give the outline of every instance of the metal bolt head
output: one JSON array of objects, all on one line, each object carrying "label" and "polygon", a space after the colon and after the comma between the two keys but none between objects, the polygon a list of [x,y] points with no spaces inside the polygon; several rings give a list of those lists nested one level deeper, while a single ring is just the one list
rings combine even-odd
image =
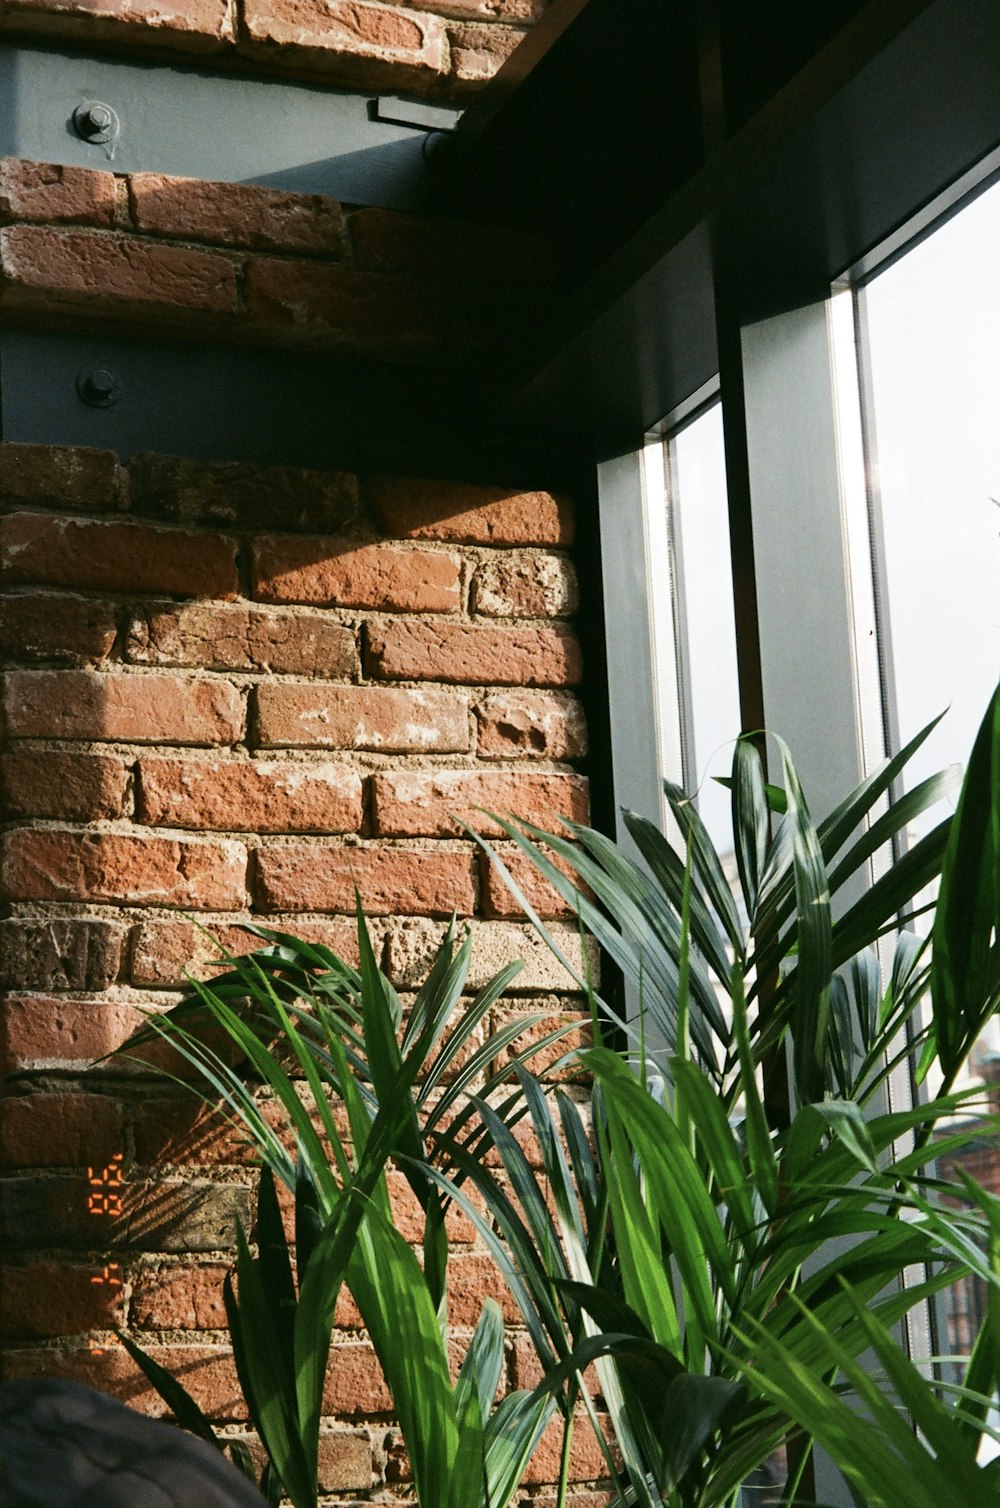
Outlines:
[{"label": "metal bolt head", "polygon": [[115,141],[120,133],[120,120],[114,109],[105,103],[95,101],[82,103],[73,112],[72,121],[73,127],[79,137],[88,142],[98,144]]},{"label": "metal bolt head", "polygon": [[97,367],[81,370],[76,379],[76,389],[81,400],[89,406],[97,408],[110,407],[117,403],[121,395],[122,387],[121,380],[116,372],[106,367]]}]

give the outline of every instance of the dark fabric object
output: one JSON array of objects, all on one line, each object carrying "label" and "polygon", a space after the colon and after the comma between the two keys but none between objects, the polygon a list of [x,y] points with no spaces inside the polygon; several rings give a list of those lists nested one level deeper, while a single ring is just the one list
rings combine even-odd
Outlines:
[{"label": "dark fabric object", "polygon": [[0,1387],[0,1508],[260,1508],[265,1502],[253,1485],[210,1444],[161,1421],[152,1420],[97,1391],[76,1382],[46,1378],[16,1379]]}]

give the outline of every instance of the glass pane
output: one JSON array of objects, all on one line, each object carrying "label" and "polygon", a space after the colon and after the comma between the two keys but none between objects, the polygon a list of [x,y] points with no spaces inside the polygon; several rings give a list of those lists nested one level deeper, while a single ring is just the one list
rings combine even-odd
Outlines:
[{"label": "glass pane", "polygon": [[717,847],[726,854],[733,850],[729,792],[712,777],[730,775],[734,740],[741,728],[721,406],[715,403],[669,440],[671,523],[677,569],[680,618],[679,633],[687,722],[688,786],[698,790],[699,811]]},{"label": "glass pane", "polygon": [[[901,743],[947,708],[947,716],[911,764],[910,786],[953,761],[964,761],[1000,671],[1000,504],[1000,289],[995,264],[1000,225],[1000,189],[994,187],[868,285],[864,297],[881,510],[895,701]],[[927,831],[941,812],[925,815],[918,830]]]},{"label": "glass pane", "polygon": [[[1000,492],[1000,291],[995,272],[995,248],[1000,232],[1000,188],[979,198],[867,285],[861,303],[867,348],[876,491],[879,497],[890,686],[897,724],[893,741],[902,745],[939,713],[947,713],[905,774],[908,788],[950,763],[966,763],[977,728],[1000,674]],[[983,1314],[984,1284],[968,1278],[945,1295],[941,1349],[957,1356],[968,1354]],[[973,1051],[966,1083],[997,1075],[990,1057],[1000,1044],[994,1021]],[[992,1154],[985,1150],[979,1159],[961,1158],[971,1176],[993,1184]],[[910,838],[921,836],[940,820],[946,809],[939,804],[912,824]],[[982,1108],[969,1104],[965,1113],[974,1118]]]}]

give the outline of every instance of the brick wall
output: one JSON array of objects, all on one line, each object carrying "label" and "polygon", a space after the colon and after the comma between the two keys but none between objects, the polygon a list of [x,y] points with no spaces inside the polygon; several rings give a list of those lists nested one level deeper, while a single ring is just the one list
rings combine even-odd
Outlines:
[{"label": "brick wall", "polygon": [[[471,926],[474,986],[514,956],[526,966],[491,1025],[542,1006],[574,1022],[582,1002],[462,833],[462,817],[489,831],[479,807],[514,811],[544,824],[587,814],[586,758],[571,503],[530,474],[521,489],[388,477],[225,463],[0,444],[0,636],[3,827],[0,843],[0,1342],[5,1377],[44,1373],[82,1378],[154,1414],[163,1410],[108,1329],[132,1332],[228,1430],[246,1428],[220,1300],[238,1216],[251,1219],[254,1172],[245,1147],[188,1093],[132,1063],[97,1063],[155,1009],[176,1000],[185,971],[204,976],[217,966],[200,922],[231,951],[253,943],[243,926],[261,920],[354,955],[353,888],[361,890],[377,955],[407,1001],[452,910]],[[0,323],[323,352],[411,373],[492,374],[547,308],[551,253],[533,237],[274,190],[8,160],[0,164]],[[0,35],[295,78],[461,104],[498,69],[547,0],[182,0],[0,0]],[[407,1499],[407,1469],[376,1362],[349,1300],[338,1308],[322,1455],[322,1487],[337,1504]],[[469,1222],[454,1220],[450,1307],[457,1355],[490,1292],[510,1320],[509,1384],[534,1381],[532,1350]],[[525,1500],[546,1508],[558,1473],[558,1435],[550,1430],[528,1470]],[[511,860],[573,958],[580,940],[553,897]],[[592,1483],[604,1469],[587,1429],[574,1439],[573,1480]],[[415,1239],[419,1222],[397,1178],[398,1216]],[[577,1508],[596,1508],[604,1497],[581,1486]]]},{"label": "brick wall", "polygon": [[[5,832],[2,836],[0,950],[6,987],[0,1039],[7,1091],[0,1101],[0,1320],[8,1375],[42,1372],[83,1378],[155,1413],[161,1407],[105,1330],[124,1324],[220,1419],[239,1424],[241,1408],[221,1310],[221,1280],[232,1250],[234,1215],[248,1216],[253,1178],[245,1149],[169,1082],[93,1061],[119,1044],[149,1009],[171,1001],[185,971],[210,972],[212,951],[191,916],[234,950],[251,941],[240,925],[253,917],[354,954],[353,885],[359,886],[382,963],[404,993],[417,983],[450,911],[469,919],[474,941],[473,984],[516,955],[527,965],[494,1023],[519,1009],[579,1010],[569,982],[487,872],[457,822],[463,815],[489,831],[479,806],[514,811],[541,823],[587,815],[586,783],[573,767],[586,753],[579,647],[568,621],[577,608],[570,501],[544,492],[139,456],[126,466],[99,451],[0,445]],[[341,1500],[398,1480],[401,1469],[378,1367],[344,1305],[329,1389],[324,1485]],[[457,1222],[452,1311],[459,1341],[495,1282],[466,1222]],[[106,1215],[88,1210],[88,1173],[111,1169],[116,1202]],[[575,930],[534,886],[569,955],[580,954]],[[530,1470],[533,1487],[552,1481],[558,1458],[549,1439]],[[519,1340],[510,1353],[512,1384],[531,1376],[530,1350]],[[595,1477],[601,1466],[580,1430],[576,1473]]]},{"label": "brick wall", "polygon": [[145,174],[125,175],[7,158],[0,162],[0,314],[7,323],[178,335],[200,340],[318,350],[415,366],[490,368],[539,316],[548,293],[551,262],[539,237],[462,223],[424,219],[375,207],[353,208],[322,196]]},{"label": "brick wall", "polygon": [[515,48],[529,25],[544,11],[548,0],[414,0],[410,6],[366,0],[1,0],[0,34],[81,44],[136,48],[192,62],[309,78],[357,89],[404,92],[430,98],[461,101],[487,81]]}]

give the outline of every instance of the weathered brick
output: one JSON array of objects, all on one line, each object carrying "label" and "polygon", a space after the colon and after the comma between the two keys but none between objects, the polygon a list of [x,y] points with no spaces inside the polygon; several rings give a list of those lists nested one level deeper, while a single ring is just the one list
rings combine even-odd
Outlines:
[{"label": "weathered brick", "polygon": [[146,233],[253,249],[297,251],[339,256],[343,237],[343,215],[339,203],[319,194],[297,193],[250,184],[207,182],[152,173],[131,174],[128,181],[131,210],[137,229]]},{"label": "weathered brick", "polygon": [[114,833],[87,833],[20,829],[3,835],[2,883],[6,897],[24,900],[78,900],[115,904],[150,905],[205,909],[237,909],[244,904],[247,856],[244,846],[231,840],[178,839]]},{"label": "weathered brick", "polygon": [[371,1436],[365,1430],[323,1429],[319,1436],[318,1463],[318,1484],[321,1492],[371,1491],[373,1478],[373,1456]]},{"label": "weathered brick", "polygon": [[549,0],[409,0],[412,8],[429,10],[442,16],[453,16],[457,18],[493,20],[527,24],[539,19],[546,9]]},{"label": "weathered brick", "polygon": [[523,32],[516,28],[498,25],[473,25],[451,25],[447,27],[452,74],[457,81],[481,85],[491,79],[507,60],[523,38]]},{"label": "weathered brick", "polygon": [[475,907],[473,863],[469,852],[376,847],[342,846],[332,848],[312,844],[275,846],[258,850],[256,890],[258,905],[266,911],[354,911],[356,886],[366,914],[409,913],[448,916],[454,911],[469,916]]},{"label": "weathered brick", "polygon": [[8,736],[205,745],[234,743],[242,734],[244,712],[242,700],[236,687],[229,682],[206,677],[159,674],[116,675],[84,671],[12,671],[3,676],[3,706]]},{"label": "weathered brick", "polygon": [[100,509],[119,506],[122,498],[122,474],[115,455],[111,452],[88,448],[6,442],[0,445],[0,497],[5,501],[45,506]]},{"label": "weathered brick", "polygon": [[579,684],[583,673],[578,640],[569,631],[557,628],[495,628],[456,623],[405,620],[367,625],[365,666],[370,674],[384,678],[427,679],[455,683],[558,686]]},{"label": "weathered brick", "polygon": [[145,1015],[128,1002],[105,999],[84,1000],[27,994],[9,996],[0,1006],[0,1076],[26,1069],[66,1068],[87,1065],[117,1049],[144,1023]]},{"label": "weathered brick", "polygon": [[6,1264],[0,1268],[0,1334],[11,1338],[36,1339],[83,1334],[91,1330],[121,1327],[126,1314],[121,1264],[84,1265],[36,1259],[22,1265]]},{"label": "weathered brick", "polygon": [[261,685],[256,693],[258,743],[265,747],[322,747],[376,750],[386,752],[462,752],[469,747],[468,705],[465,697],[441,690],[269,682]]},{"label": "weathered brick", "polygon": [[[466,989],[481,989],[495,974],[515,960],[524,966],[508,988],[512,994],[542,990],[563,992],[577,990],[581,986],[561,964],[531,926],[473,919],[468,925],[472,941],[472,957]],[[420,988],[443,938],[443,923],[423,918],[402,918],[387,925],[388,972],[398,989]],[[577,974],[584,978],[586,970],[596,982],[596,953],[589,943],[585,947],[577,929],[568,923],[552,922],[548,930]]]},{"label": "weathered brick", "polygon": [[[162,1418],[168,1411],[166,1404],[114,1337],[101,1337],[102,1345],[76,1348],[8,1350],[4,1363],[5,1377],[52,1376],[74,1380],[113,1396],[149,1417]],[[229,1348],[216,1345],[150,1345],[144,1348],[157,1363],[181,1382],[203,1413],[212,1419],[246,1421],[246,1408]]]},{"label": "weathered brick", "polygon": [[[375,1475],[372,1432],[364,1428],[333,1427],[320,1429],[318,1437],[317,1466],[317,1484],[324,1508],[345,1508],[340,1495],[347,1492],[352,1492],[351,1502],[361,1508],[370,1508],[369,1497]],[[249,1434],[233,1437],[243,1440],[259,1476],[267,1461],[267,1453],[258,1436]],[[353,1494],[359,1491],[367,1494],[362,1502]],[[399,1508],[413,1508],[413,1504],[402,1504]],[[327,1494],[337,1494],[336,1501]]]},{"label": "weathered brick", "polygon": [[225,1330],[227,1323],[222,1292],[228,1265],[221,1263],[198,1265],[177,1263],[137,1269],[132,1277],[131,1322],[139,1328],[161,1330],[174,1329]]},{"label": "weathered brick", "polygon": [[196,1179],[133,1180],[125,1173],[120,1190],[121,1210],[97,1214],[87,1207],[90,1190],[85,1167],[79,1174],[53,1173],[42,1178],[27,1174],[9,1174],[0,1181],[0,1241],[10,1252],[57,1245],[79,1250],[131,1248],[166,1252],[208,1252],[231,1249],[235,1243],[235,1221],[238,1216],[249,1230],[250,1190],[243,1185]]},{"label": "weathered brick", "polygon": [[65,596],[32,594],[5,595],[0,600],[0,656],[10,660],[41,659],[73,663],[96,662],[106,658],[114,645],[117,627],[115,609],[109,604]]},{"label": "weathered brick", "polygon": [[259,540],[254,547],[254,597],[267,602],[370,608],[386,611],[421,612],[454,612],[460,607],[459,560],[449,553],[400,549],[381,545],[354,545],[342,539],[276,536]]},{"label": "weathered brick", "polygon": [[441,346],[445,321],[444,296],[410,276],[382,276],[340,266],[253,256],[247,263],[245,289],[247,314],[261,332],[293,342],[389,356],[417,355],[435,352]]},{"label": "weathered brick", "polygon": [[473,611],[491,617],[525,617],[556,618],[573,616],[579,605],[579,591],[573,566],[565,557],[547,554],[512,556],[503,555],[485,562],[475,571],[472,581],[471,603]]},{"label": "weathered brick", "polygon": [[120,817],[123,813],[129,772],[123,760],[114,756],[11,747],[0,756],[0,800],[9,818],[39,817],[83,822]]},{"label": "weathered brick", "polygon": [[124,1147],[124,1117],[121,1104],[109,1096],[54,1092],[50,1091],[0,1097],[0,1166],[7,1168],[52,1167],[81,1168],[92,1166],[99,1169],[108,1165]]},{"label": "weathered brick", "polygon": [[395,5],[368,3],[364,0],[244,0],[243,17],[250,43],[273,58],[279,57],[287,65],[314,70],[340,82],[371,88],[384,86],[418,90],[436,82],[447,70],[444,24],[435,16],[422,15]]},{"label": "weathered brick", "polygon": [[138,512],[193,523],[250,528],[329,530],[351,524],[358,512],[357,480],[351,473],[313,470],[290,466],[262,466],[239,462],[197,460],[144,452],[129,462],[132,507]]},{"label": "weathered brick", "polygon": [[[568,1467],[568,1479],[572,1481],[594,1481],[607,1477],[608,1471],[602,1448],[596,1437],[589,1418],[581,1412],[576,1421],[571,1442]],[[530,1486],[557,1482],[560,1477],[560,1467],[563,1444],[563,1420],[557,1415],[547,1426],[522,1478],[523,1485]],[[610,1425],[606,1416],[598,1416],[607,1435],[610,1435]]]},{"label": "weathered brick", "polygon": [[48,315],[87,313],[94,316],[120,315],[137,318],[146,317],[161,325],[183,324],[192,311],[217,317],[235,315],[237,308],[236,265],[225,253],[151,241],[117,233],[18,225],[0,229],[1,307],[27,310]]},{"label": "weathered brick", "polygon": [[484,836],[497,837],[503,832],[486,813],[493,812],[558,830],[560,816],[585,822],[588,812],[587,779],[577,775],[547,772],[481,771],[439,769],[431,771],[382,771],[373,776],[376,831],[383,836],[460,836],[463,821]]},{"label": "weathered brick", "polygon": [[448,1264],[448,1320],[451,1325],[473,1329],[477,1326],[486,1298],[493,1299],[500,1307],[507,1322],[515,1325],[523,1323],[518,1306],[493,1258],[485,1254],[460,1252],[451,1257]]},{"label": "weathered brick", "polygon": [[233,0],[156,0],[5,0],[1,19],[6,27],[36,31],[43,34],[76,36],[90,44],[100,42],[146,42],[197,51],[211,51],[235,40]]},{"label": "weathered brick", "polygon": [[576,697],[553,694],[517,692],[491,694],[475,707],[478,732],[477,751],[481,757],[507,759],[519,757],[577,760],[587,754],[587,728],[583,709]]},{"label": "weathered brick", "polygon": [[0,972],[9,987],[25,990],[102,991],[116,981],[120,972],[126,929],[121,924],[102,920],[26,920],[9,918],[0,922]]},{"label": "weathered brick", "polygon": [[259,1159],[247,1136],[236,1126],[231,1125],[224,1110],[206,1104],[192,1092],[179,1099],[148,1098],[136,1106],[133,1115],[133,1140],[135,1161],[141,1167],[147,1167],[159,1173],[165,1165],[190,1164],[202,1166],[223,1164],[249,1167],[259,1163]]},{"label": "weathered brick", "polygon": [[385,534],[395,538],[432,539],[451,542],[503,546],[569,546],[573,537],[573,510],[569,500],[547,492],[431,480],[378,477],[368,479],[363,488]]},{"label": "weathered brick", "polygon": [[[532,1052],[526,1066],[533,1075],[549,1075],[554,1065],[566,1056],[593,1045],[591,1023],[588,1016],[580,1012],[553,1012],[542,1021],[533,1021],[531,1012],[494,1011],[492,1026],[495,1032],[508,1025],[516,1025],[520,1017],[524,1023],[524,1030],[504,1050],[505,1060],[512,1063],[537,1044],[537,1050]],[[540,1045],[553,1031],[565,1030],[557,1041]],[[578,1071],[579,1065],[572,1061],[563,1072]]]},{"label": "weathered brick", "polygon": [[357,831],[363,819],[362,782],[358,772],[348,766],[326,762],[321,764],[287,760],[276,762],[233,760],[214,763],[202,760],[159,758],[141,759],[138,765],[138,819],[153,826],[272,832],[304,832],[333,833]]},{"label": "weathered brick", "polygon": [[116,188],[113,174],[75,167],[41,163],[9,157],[0,160],[0,220],[82,224],[110,228],[114,222]]},{"label": "weathered brick", "polygon": [[[188,920],[147,920],[136,929],[131,954],[131,976],[133,984],[141,988],[160,988],[182,985],[189,975],[205,980],[224,971],[230,966],[226,960],[268,946],[260,939],[247,932],[237,924],[206,921],[203,931]],[[359,959],[356,921],[345,918],[318,921],[296,917],[285,922],[279,917],[268,917],[268,924],[276,931],[292,932],[304,941],[323,945],[355,967]],[[379,938],[373,934],[373,943],[377,951],[382,947]]]},{"label": "weathered brick", "polygon": [[333,676],[353,677],[359,668],[354,630],[330,621],[322,612],[251,609],[239,604],[196,603],[144,605],[136,609],[129,624],[125,652],[130,662],[146,665]]},{"label": "weathered brick", "polygon": [[353,1339],[345,1343],[336,1338],[323,1393],[323,1412],[328,1415],[351,1416],[390,1413],[392,1408],[392,1402],[377,1358],[370,1341]]},{"label": "weathered brick", "polygon": [[[549,918],[573,915],[572,908],[526,857],[511,844],[497,845],[497,851],[505,866],[535,912],[544,918]],[[497,919],[520,919],[524,913],[497,868],[485,855],[481,855],[482,912],[485,916]],[[572,881],[579,884],[568,865],[556,858],[557,865]],[[546,857],[553,861],[554,856],[546,850]]]},{"label": "weathered brick", "polygon": [[0,545],[3,576],[7,581],[122,591],[152,591],[183,596],[235,597],[237,586],[235,541],[213,534],[161,529],[125,521],[108,522],[23,513],[0,519]]}]

